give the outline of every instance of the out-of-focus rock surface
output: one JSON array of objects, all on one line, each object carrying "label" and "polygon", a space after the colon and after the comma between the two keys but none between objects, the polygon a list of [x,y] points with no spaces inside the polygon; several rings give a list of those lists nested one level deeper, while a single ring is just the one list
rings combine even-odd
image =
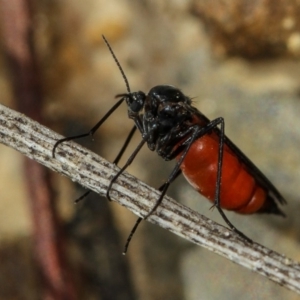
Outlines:
[{"label": "out-of-focus rock surface", "polygon": [[300,58],[300,22],[299,18],[300,8],[300,3],[296,0],[276,0],[270,1],[266,0],[254,1],[240,0],[227,1],[219,0],[215,1],[201,0],[195,0],[193,4],[193,12],[203,20],[206,25],[214,46],[214,50],[220,54],[238,55],[244,57],[257,59],[259,57],[266,59],[273,57],[287,56]]}]

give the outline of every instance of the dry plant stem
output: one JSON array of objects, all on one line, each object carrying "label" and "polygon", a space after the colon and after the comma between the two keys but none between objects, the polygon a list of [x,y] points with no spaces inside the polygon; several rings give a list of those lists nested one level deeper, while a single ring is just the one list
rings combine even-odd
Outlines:
[{"label": "dry plant stem", "polygon": [[[36,162],[25,157],[24,162],[24,171],[28,195],[27,199],[30,206],[32,218],[32,230],[34,257],[36,266],[39,274],[38,278],[41,285],[41,297],[48,300],[53,299],[57,300],[64,299],[77,299],[74,282],[65,257],[64,244],[64,240],[54,201],[49,171]],[[34,28],[35,28],[33,12],[34,4],[32,0],[0,0],[0,16],[3,50],[9,71],[15,103],[18,109],[34,119],[44,123],[42,115],[43,99],[41,84],[41,79],[39,72],[39,66],[34,46]]]},{"label": "dry plant stem", "polygon": [[[249,244],[228,229],[214,222],[169,198],[165,197],[161,205],[153,215],[148,218],[149,221],[162,227],[194,243],[202,246],[225,257],[234,262],[263,275],[287,288],[300,293],[300,264],[284,256],[255,243]],[[11,147],[51,169],[64,175],[99,194],[104,196],[112,176],[118,171],[117,167],[97,155],[73,142],[66,142],[57,147],[56,158],[52,158],[52,150],[54,143],[62,137],[19,113],[0,105],[0,142]],[[118,179],[114,185],[110,194],[112,199],[133,212],[139,216],[144,216],[153,206],[160,193],[125,172]]]}]

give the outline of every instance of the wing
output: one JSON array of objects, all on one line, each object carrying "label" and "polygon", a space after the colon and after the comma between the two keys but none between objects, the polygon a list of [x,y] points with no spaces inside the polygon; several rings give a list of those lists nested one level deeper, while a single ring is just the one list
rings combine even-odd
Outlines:
[{"label": "wing", "polygon": [[225,143],[237,156],[240,160],[244,163],[248,170],[260,184],[263,187],[268,191],[269,195],[281,204],[285,204],[287,203],[283,196],[280,193],[275,187],[269,180],[258,168],[241,150],[226,136],[225,137]]}]

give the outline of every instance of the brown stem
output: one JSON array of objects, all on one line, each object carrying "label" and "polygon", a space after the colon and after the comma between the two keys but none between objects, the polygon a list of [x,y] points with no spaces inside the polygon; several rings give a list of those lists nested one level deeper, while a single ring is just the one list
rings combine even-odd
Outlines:
[{"label": "brown stem", "polygon": [[[29,204],[31,208],[33,223],[33,233],[35,244],[35,258],[39,271],[43,286],[43,299],[76,299],[73,284],[65,262],[63,250],[63,241],[59,222],[50,183],[48,170],[44,169],[40,164],[26,158],[24,171],[27,182]],[[43,123],[42,112],[43,99],[41,91],[41,85],[37,61],[37,57],[34,50],[33,39],[33,20],[31,12],[30,1],[22,0],[0,0],[0,18],[2,22],[2,33],[5,52],[10,70],[16,104],[19,110],[36,120]]]}]

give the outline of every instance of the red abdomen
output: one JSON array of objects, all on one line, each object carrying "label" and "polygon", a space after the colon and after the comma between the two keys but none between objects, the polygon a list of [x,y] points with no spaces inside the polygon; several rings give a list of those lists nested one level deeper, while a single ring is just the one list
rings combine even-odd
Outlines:
[{"label": "red abdomen", "polygon": [[[221,207],[228,210],[233,210],[239,213],[248,214],[254,213],[260,210],[266,201],[267,195],[266,191],[255,181],[254,177],[250,174],[245,166],[231,150],[226,145],[224,145],[220,200]],[[219,137],[214,133],[203,136],[193,143],[182,164],[181,169],[185,177],[192,186],[200,193],[213,202],[215,197],[217,174],[219,143]],[[176,158],[179,159],[181,154]]]}]

